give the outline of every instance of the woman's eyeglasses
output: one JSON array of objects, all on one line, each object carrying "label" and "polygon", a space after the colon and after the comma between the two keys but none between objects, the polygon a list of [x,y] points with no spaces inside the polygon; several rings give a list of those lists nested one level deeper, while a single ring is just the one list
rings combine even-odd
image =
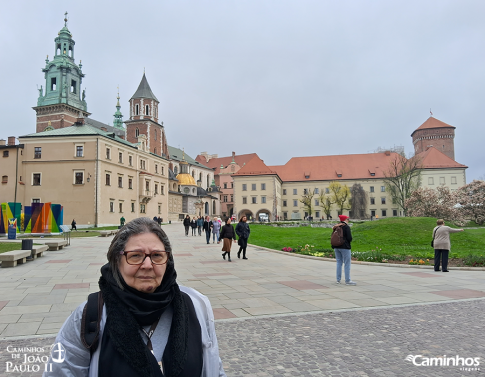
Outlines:
[{"label": "woman's eyeglasses", "polygon": [[122,251],[121,254],[125,255],[127,263],[131,265],[139,265],[143,264],[146,258],[150,258],[152,264],[157,265],[162,265],[168,262],[170,252],[164,251],[154,251],[150,254],[146,254],[141,251]]}]

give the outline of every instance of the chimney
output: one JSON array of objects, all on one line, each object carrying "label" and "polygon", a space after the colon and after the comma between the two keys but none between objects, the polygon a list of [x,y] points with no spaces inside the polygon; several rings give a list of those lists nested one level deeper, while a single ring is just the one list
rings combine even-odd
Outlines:
[{"label": "chimney", "polygon": [[9,147],[10,145],[14,145],[16,144],[15,140],[15,136],[11,136],[9,137],[8,138],[8,143]]},{"label": "chimney", "polygon": [[391,152],[390,154],[390,151],[386,151],[384,152],[386,156],[390,156]]},{"label": "chimney", "polygon": [[0,146],[5,146],[6,144],[6,140],[4,139],[0,139]]},{"label": "chimney", "polygon": [[235,156],[235,152],[233,150],[232,155],[233,159]]}]

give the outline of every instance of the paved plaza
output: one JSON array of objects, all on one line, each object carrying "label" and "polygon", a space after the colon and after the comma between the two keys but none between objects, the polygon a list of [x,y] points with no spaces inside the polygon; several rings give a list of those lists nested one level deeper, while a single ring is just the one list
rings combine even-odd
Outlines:
[{"label": "paved plaza", "polygon": [[[248,248],[248,260],[237,259],[235,251],[231,263],[221,260],[221,245],[205,243],[205,237],[185,237],[180,223],[164,227],[172,242],[179,283],[196,289],[208,296],[213,306],[222,359],[228,376],[471,376],[485,374],[485,351],[483,337],[485,330],[485,272],[457,270],[445,273],[416,268],[396,268],[352,264],[352,278],[358,286],[335,285],[335,263],[284,255],[253,247]],[[52,344],[53,338],[71,311],[86,299],[88,293],[98,291],[99,268],[106,262],[106,252],[112,238],[72,238],[70,247],[59,251],[46,252],[44,257],[14,268],[0,269],[0,375],[41,375],[34,372],[18,373],[5,371],[5,365],[12,357],[6,347],[45,346]],[[482,357],[482,370],[463,371],[456,367],[434,367],[416,366],[404,359],[409,355],[421,355],[425,357]]]}]

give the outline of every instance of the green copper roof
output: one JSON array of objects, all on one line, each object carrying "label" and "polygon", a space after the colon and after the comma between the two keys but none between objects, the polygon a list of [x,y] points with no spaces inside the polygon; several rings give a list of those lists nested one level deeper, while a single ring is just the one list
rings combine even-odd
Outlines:
[{"label": "green copper roof", "polygon": [[145,73],[144,73],[141,81],[137,90],[133,96],[132,95],[131,99],[140,98],[148,99],[152,99],[158,102],[160,102],[158,100],[153,93],[148,83],[146,78]]},{"label": "green copper roof", "polygon": [[121,106],[119,101],[120,97],[118,92],[117,100],[116,111],[114,115],[113,126],[124,130],[122,118],[123,117],[121,111],[120,112]]},{"label": "green copper roof", "polygon": [[180,161],[185,160],[188,164],[208,169],[212,170],[211,168],[204,165],[195,160],[185,153],[181,149],[169,146],[168,147],[169,154],[171,160]]}]

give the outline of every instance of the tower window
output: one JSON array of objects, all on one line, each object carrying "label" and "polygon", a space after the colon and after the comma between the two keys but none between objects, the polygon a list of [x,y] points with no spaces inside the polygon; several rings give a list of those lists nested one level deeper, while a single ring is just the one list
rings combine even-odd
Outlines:
[{"label": "tower window", "polygon": [[148,115],[149,115],[149,105],[146,105],[145,108],[145,114]]},{"label": "tower window", "polygon": [[56,53],[56,55],[59,55],[61,50],[61,45],[59,44],[57,44]]},{"label": "tower window", "polygon": [[77,90],[76,89],[76,84],[77,84],[75,80],[71,80],[71,93],[76,94]]},{"label": "tower window", "polygon": [[137,127],[135,130],[135,137],[138,137],[139,135],[139,130]]},{"label": "tower window", "polygon": [[157,140],[157,131],[155,128],[154,133],[154,140]]},{"label": "tower window", "polygon": [[56,77],[52,77],[51,80],[51,91],[55,91],[56,89]]},{"label": "tower window", "polygon": [[69,57],[72,57],[73,55],[72,46],[69,46]]},{"label": "tower window", "polygon": [[135,106],[135,115],[139,115],[139,106],[137,103]]}]

